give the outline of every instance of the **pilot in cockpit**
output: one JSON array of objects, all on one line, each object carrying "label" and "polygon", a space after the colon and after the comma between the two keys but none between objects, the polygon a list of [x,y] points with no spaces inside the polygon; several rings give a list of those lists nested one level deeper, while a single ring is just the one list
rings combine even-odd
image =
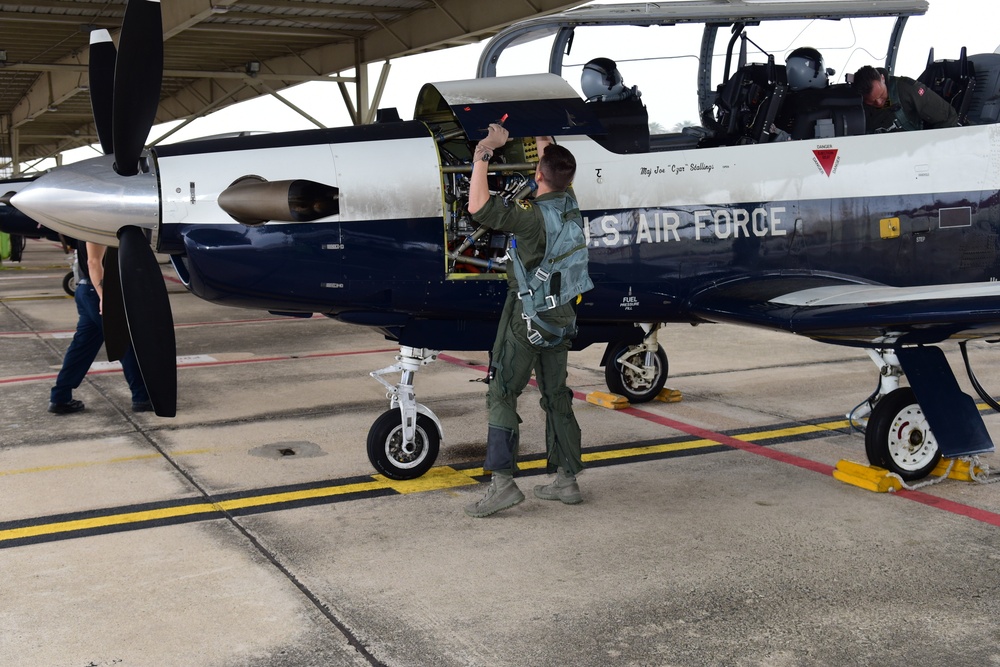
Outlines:
[{"label": "pilot in cockpit", "polygon": [[615,62],[611,58],[594,58],[585,64],[581,77],[581,87],[588,105],[605,129],[607,134],[592,137],[611,152],[622,153],[649,152],[649,139],[648,116],[645,106],[640,100],[641,94],[637,86],[626,87]]},{"label": "pilot in cockpit", "polygon": [[584,65],[583,72],[581,76],[581,87],[586,98],[587,102],[616,102],[639,98],[641,94],[636,85],[626,89],[621,75],[615,62],[608,58],[594,58]]},{"label": "pilot in cockpit", "polygon": [[800,47],[792,51],[786,59],[786,69],[787,81],[790,91],[795,92],[810,89],[819,89],[826,88],[829,82],[829,76],[835,74],[834,70],[825,67],[822,54],[816,49],[811,47]]},{"label": "pilot in cockpit", "polygon": [[821,52],[812,47],[797,47],[786,57],[785,72],[789,91],[781,108],[775,119],[775,127],[780,130],[779,140],[820,136],[815,126],[816,120],[824,115],[821,110],[829,104],[829,78],[835,74],[834,70],[826,67]]}]

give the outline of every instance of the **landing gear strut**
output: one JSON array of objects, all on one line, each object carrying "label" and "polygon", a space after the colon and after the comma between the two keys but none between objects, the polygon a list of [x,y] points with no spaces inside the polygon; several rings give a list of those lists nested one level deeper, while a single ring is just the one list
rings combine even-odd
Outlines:
[{"label": "landing gear strut", "polygon": [[646,334],[644,340],[638,345],[610,342],[606,353],[605,378],[609,391],[625,396],[632,404],[652,401],[659,393],[665,384],[668,373],[668,361],[665,353],[658,343],[657,336],[660,324],[641,324]]},{"label": "landing gear strut", "polygon": [[[391,407],[373,423],[367,438],[367,453],[374,468],[387,477],[397,480],[413,479],[422,475],[433,466],[438,454],[443,432],[440,422],[431,410],[416,402],[413,384],[415,374],[421,367],[433,362],[437,358],[438,350],[401,346],[394,365],[369,373],[387,388]],[[396,372],[401,372],[400,381],[395,386],[381,376]]]}]

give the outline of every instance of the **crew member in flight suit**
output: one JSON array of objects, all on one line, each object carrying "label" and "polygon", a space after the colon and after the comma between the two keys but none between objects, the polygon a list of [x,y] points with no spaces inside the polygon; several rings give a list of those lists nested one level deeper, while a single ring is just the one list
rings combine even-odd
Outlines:
[{"label": "crew member in flight suit", "polygon": [[[534,493],[538,498],[576,504],[582,500],[575,475],[583,468],[581,456],[581,432],[572,409],[573,392],[566,385],[568,352],[572,340],[565,340],[553,347],[536,347],[530,343],[513,270],[508,270],[508,291],[491,356],[490,379],[487,400],[489,423],[484,469],[493,472],[485,497],[463,508],[470,517],[485,517],[518,504],[525,498],[514,481],[519,437],[519,418],[516,408],[518,398],[534,371],[546,417],[546,444],[549,467],[557,472],[551,484],[535,486]],[[514,233],[518,254],[529,273],[537,267],[544,255],[546,243],[545,225],[539,206],[528,201],[505,202],[501,197],[490,195],[487,180],[488,163],[493,153],[508,141],[508,131],[496,122],[490,125],[487,137],[477,145],[474,156],[468,208],[474,219],[489,228]],[[568,190],[576,169],[575,158],[568,150],[551,142],[548,136],[537,140],[540,159],[534,176],[538,186],[535,201],[570,198],[571,208],[577,209],[575,198]],[[575,323],[575,304],[565,304],[542,314],[547,323],[560,328]]]},{"label": "crew member in flight suit", "polygon": [[854,74],[853,87],[862,95],[865,107],[867,134],[904,130],[930,129],[959,126],[958,113],[949,103],[921,82],[905,77],[889,77],[887,81],[884,74],[874,67],[864,66]]}]

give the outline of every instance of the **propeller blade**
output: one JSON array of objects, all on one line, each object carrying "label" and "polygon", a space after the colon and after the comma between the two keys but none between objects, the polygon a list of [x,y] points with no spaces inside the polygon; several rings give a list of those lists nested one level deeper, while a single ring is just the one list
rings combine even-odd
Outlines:
[{"label": "propeller blade", "polygon": [[96,127],[104,155],[113,153],[113,108],[115,69],[117,50],[108,31],[104,29],[97,29],[90,32],[89,72],[90,99]]},{"label": "propeller blade", "polygon": [[102,299],[102,318],[106,353],[110,361],[117,361],[123,358],[129,342],[128,328],[120,281],[118,248],[108,247],[105,252],[104,263],[104,277]]},{"label": "propeller blade", "polygon": [[119,40],[119,53],[115,73],[113,108],[113,142],[115,158],[115,171],[123,177],[138,174],[138,161],[154,120],[159,103],[162,79],[163,59],[163,34],[159,0],[130,0],[127,5]]},{"label": "propeller blade", "polygon": [[122,293],[132,346],[156,415],[163,417],[176,416],[177,383],[176,368],[176,346],[172,315],[165,282],[154,254],[144,233],[139,227],[129,225],[119,231],[119,260]]}]

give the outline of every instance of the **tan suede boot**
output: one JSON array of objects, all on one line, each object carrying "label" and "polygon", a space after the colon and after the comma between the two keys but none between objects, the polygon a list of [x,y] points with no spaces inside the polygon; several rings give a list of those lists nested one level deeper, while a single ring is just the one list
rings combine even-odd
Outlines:
[{"label": "tan suede boot", "polygon": [[550,484],[544,485],[538,485],[534,487],[534,494],[537,498],[547,500],[559,500],[565,504],[577,504],[583,501],[575,476],[560,466],[557,470],[556,476]]},{"label": "tan suede boot", "polygon": [[508,473],[498,473],[494,472],[489,486],[483,498],[476,502],[468,505],[464,509],[466,514],[475,518],[485,517],[514,506],[522,502],[525,497],[513,480],[512,475]]}]

